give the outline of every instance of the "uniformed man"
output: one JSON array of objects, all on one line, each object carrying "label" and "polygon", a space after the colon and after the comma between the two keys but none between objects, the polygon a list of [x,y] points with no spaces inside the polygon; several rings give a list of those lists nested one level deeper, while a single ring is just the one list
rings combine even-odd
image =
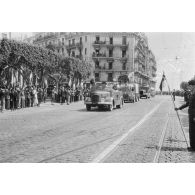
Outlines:
[{"label": "uniformed man", "polygon": [[192,80],[187,83],[190,85],[191,90],[191,94],[189,100],[190,101],[188,101],[184,104],[178,108],[175,108],[175,110],[181,110],[187,107],[190,107],[188,108],[189,120],[189,133],[190,145],[193,150],[195,150],[195,80]]}]

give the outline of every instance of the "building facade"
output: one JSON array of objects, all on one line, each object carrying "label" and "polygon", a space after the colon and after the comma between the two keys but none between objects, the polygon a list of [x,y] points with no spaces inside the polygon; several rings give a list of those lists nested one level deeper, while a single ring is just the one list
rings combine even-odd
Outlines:
[{"label": "building facade", "polygon": [[115,32],[96,32],[92,33],[84,32],[71,33],[57,32],[59,33],[51,32],[45,33],[36,33],[31,40],[33,44],[44,47],[53,46],[56,52],[66,56],[74,57],[89,61],[93,66],[93,75],[96,81],[117,81],[120,75],[127,75],[132,82],[136,82],[142,86],[149,86],[155,88],[156,67],[156,63],[155,56],[149,48],[147,38],[144,33],[137,33]]}]

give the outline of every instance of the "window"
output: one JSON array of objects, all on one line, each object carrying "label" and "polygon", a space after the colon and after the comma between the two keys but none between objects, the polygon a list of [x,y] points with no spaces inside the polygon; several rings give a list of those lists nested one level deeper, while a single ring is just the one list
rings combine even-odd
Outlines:
[{"label": "window", "polygon": [[98,49],[96,49],[96,56],[99,56],[100,52],[100,50]]},{"label": "window", "polygon": [[95,64],[95,68],[99,68],[99,61],[96,61]]},{"label": "window", "polygon": [[62,48],[62,52],[64,55],[64,48]]},{"label": "window", "polygon": [[123,58],[126,57],[126,50],[122,50],[122,56]]},{"label": "window", "polygon": [[62,38],[62,45],[64,45],[64,38]]},{"label": "window", "polygon": [[99,42],[100,41],[100,37],[98,36],[96,36],[96,42]]},{"label": "window", "polygon": [[85,48],[85,55],[87,55],[87,48]]},{"label": "window", "polygon": [[122,45],[126,45],[126,36],[123,36],[122,39]]},{"label": "window", "polygon": [[71,44],[71,40],[69,40],[69,47]]},{"label": "window", "polygon": [[80,44],[82,44],[82,37],[80,37]]},{"label": "window", "polygon": [[109,62],[109,69],[112,69],[113,67],[113,63],[111,62]]},{"label": "window", "polygon": [[72,39],[72,45],[75,45],[75,39]]},{"label": "window", "polygon": [[99,81],[99,73],[95,73],[95,81]]},{"label": "window", "polygon": [[122,70],[126,70],[126,63],[123,63],[122,68]]},{"label": "window", "polygon": [[85,36],[85,42],[87,42],[87,36]]},{"label": "window", "polygon": [[109,57],[113,57],[113,50],[111,48],[109,51]]},{"label": "window", "polygon": [[75,51],[72,51],[72,57],[75,57]]},{"label": "window", "polygon": [[109,41],[112,46],[113,43],[113,37],[110,37],[110,41]]},{"label": "window", "polygon": [[112,82],[113,81],[113,77],[112,73],[108,73],[108,81]]}]

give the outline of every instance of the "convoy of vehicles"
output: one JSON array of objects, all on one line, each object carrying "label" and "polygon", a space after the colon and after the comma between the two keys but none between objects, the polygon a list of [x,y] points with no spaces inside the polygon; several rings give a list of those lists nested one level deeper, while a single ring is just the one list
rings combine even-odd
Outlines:
[{"label": "convoy of vehicles", "polygon": [[84,102],[88,111],[90,111],[92,107],[97,107],[100,109],[107,109],[110,111],[111,111],[115,108],[122,108],[124,102],[122,94],[122,92],[118,90],[116,86],[106,86],[106,84],[98,83],[99,84],[95,84],[95,86],[92,86],[88,97],[86,97]]},{"label": "convoy of vehicles", "polygon": [[139,93],[139,88],[138,84],[125,84],[120,86],[120,90],[122,91],[124,102],[134,102],[132,103],[139,101],[140,98]]},{"label": "convoy of vehicles", "polygon": [[147,86],[143,86],[139,88],[139,84],[133,83],[128,83],[117,86],[117,84],[109,83],[103,83],[99,82],[91,86],[88,94],[84,102],[88,111],[90,111],[92,107],[97,107],[100,109],[106,109],[110,111],[111,111],[115,108],[122,108],[124,102],[136,102],[140,100],[140,98],[145,98],[147,99],[155,96],[155,90],[151,88],[151,89]]}]

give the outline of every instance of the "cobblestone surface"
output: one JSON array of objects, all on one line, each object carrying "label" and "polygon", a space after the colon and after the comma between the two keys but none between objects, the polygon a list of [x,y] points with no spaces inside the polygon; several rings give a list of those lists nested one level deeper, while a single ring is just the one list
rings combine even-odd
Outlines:
[{"label": "cobblestone surface", "polygon": [[[170,115],[170,119],[168,125],[164,141],[162,148],[161,153],[159,160],[159,162],[168,163],[180,163],[195,162],[195,153],[190,151],[188,151],[186,143],[177,117],[175,111],[172,111]],[[189,144],[189,135],[188,120],[187,109],[178,112],[181,119],[184,130],[188,142]],[[182,99],[177,97],[176,105],[178,106],[184,103]]]},{"label": "cobblestone surface", "polygon": [[[112,112],[100,111],[96,109],[89,112],[86,111],[84,104],[80,102],[69,105],[61,105],[57,104],[53,105],[49,103],[44,104],[39,108],[28,108],[12,112],[8,111],[0,114],[0,162],[90,162],[122,135],[136,124],[160,102],[165,101],[155,113],[138,128],[134,131],[113,151],[104,159],[104,162],[130,162],[134,163],[153,162],[155,154],[158,150],[159,141],[167,119],[167,113],[171,107],[170,119],[168,123],[167,130],[160,155],[159,162],[195,162],[195,154],[186,150],[186,144],[179,126],[178,120],[169,97],[157,97],[146,100],[144,99],[134,104],[130,103],[126,103],[123,109],[117,109]],[[180,115],[188,139],[188,124],[187,111],[183,110]],[[183,103],[182,99],[176,98],[176,104],[179,105]]]},{"label": "cobblestone surface", "polygon": [[[93,110],[91,112],[87,112],[82,101],[69,106],[67,105],[52,105],[48,103],[44,104],[39,108],[26,108],[26,109],[13,112],[6,112],[0,115],[0,149],[0,162],[89,162],[92,160],[115,140],[133,126],[162,100],[166,100],[166,98],[162,99],[162,97],[156,97],[152,99],[142,100],[134,104],[130,103],[125,104],[124,109],[117,109],[112,112]],[[163,113],[159,112],[159,119]],[[145,150],[143,155],[147,154],[147,150]],[[155,135],[153,135],[153,140],[156,140]],[[139,158],[140,162],[142,162],[143,158]],[[159,124],[163,123],[163,115],[162,120]],[[147,128],[149,131],[150,127]]]}]

